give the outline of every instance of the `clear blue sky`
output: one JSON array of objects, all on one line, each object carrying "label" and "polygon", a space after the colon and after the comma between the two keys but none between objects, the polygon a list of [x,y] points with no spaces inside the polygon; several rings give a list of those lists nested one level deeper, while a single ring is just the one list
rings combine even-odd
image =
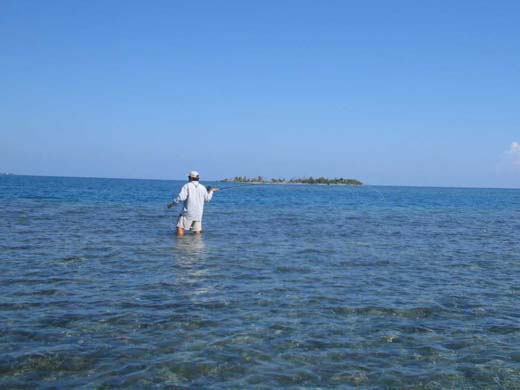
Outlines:
[{"label": "clear blue sky", "polygon": [[371,184],[520,187],[520,124],[520,1],[511,1],[269,1],[45,1],[3,0],[0,4],[0,170],[22,174],[183,179],[187,170],[196,169],[208,180],[238,175],[274,177],[292,177],[314,175],[353,177]]}]

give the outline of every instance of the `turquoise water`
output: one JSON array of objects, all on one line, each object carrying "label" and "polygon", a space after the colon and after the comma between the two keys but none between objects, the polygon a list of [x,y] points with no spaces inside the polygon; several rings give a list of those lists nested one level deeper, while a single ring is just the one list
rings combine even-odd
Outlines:
[{"label": "turquoise water", "polygon": [[164,207],[183,182],[163,181],[3,176],[0,181],[0,387],[5,388],[137,388],[223,388],[520,389],[520,190],[320,186],[298,185],[248,186],[219,192],[205,210],[204,235],[179,238],[173,236],[176,212]]}]

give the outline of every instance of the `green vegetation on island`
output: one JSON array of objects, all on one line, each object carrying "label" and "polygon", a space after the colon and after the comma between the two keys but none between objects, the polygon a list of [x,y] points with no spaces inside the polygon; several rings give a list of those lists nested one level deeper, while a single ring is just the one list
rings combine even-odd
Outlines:
[{"label": "green vegetation on island", "polygon": [[288,180],[284,178],[273,178],[269,180],[265,179],[261,176],[250,178],[242,176],[237,176],[233,178],[220,180],[223,182],[241,183],[264,184],[315,184],[338,185],[362,185],[363,183],[355,179],[335,178],[331,179],[323,177],[314,178],[314,177],[290,179]]}]

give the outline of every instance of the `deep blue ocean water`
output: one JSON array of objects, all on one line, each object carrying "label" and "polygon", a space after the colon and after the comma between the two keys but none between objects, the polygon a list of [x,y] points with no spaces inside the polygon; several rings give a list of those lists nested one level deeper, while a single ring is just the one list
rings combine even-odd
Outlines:
[{"label": "deep blue ocean water", "polygon": [[174,223],[178,212],[164,208],[183,183],[169,181],[2,176],[0,180],[0,388],[242,388],[491,389],[520,389],[520,190],[286,185],[247,186],[223,190],[205,208],[203,236],[174,237]]}]

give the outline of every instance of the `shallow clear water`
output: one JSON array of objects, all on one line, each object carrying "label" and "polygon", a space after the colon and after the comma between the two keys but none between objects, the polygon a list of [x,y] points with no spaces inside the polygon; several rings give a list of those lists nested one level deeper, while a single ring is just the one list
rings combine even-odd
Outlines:
[{"label": "shallow clear water", "polygon": [[140,387],[203,388],[299,388],[520,389],[520,190],[320,186],[296,185],[249,186],[219,192],[205,210],[204,235],[175,238],[173,224],[177,212],[165,210],[165,205],[183,182],[29,177],[0,177],[0,388]]}]

